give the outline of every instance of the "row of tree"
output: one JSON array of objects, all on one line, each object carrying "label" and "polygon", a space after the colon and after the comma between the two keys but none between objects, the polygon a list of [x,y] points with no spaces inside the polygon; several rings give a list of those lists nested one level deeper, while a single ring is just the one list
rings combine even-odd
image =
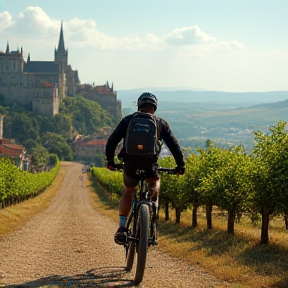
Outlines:
[{"label": "row of tree", "polygon": [[10,205],[16,204],[23,201],[27,199],[35,196],[42,192],[47,187],[52,184],[58,172],[59,168],[59,161],[57,155],[50,154],[49,157],[51,166],[54,166],[49,172],[35,173],[31,173],[27,171],[22,170],[17,166],[8,158],[0,157],[0,207],[3,208]]},{"label": "row of tree", "polygon": [[[197,226],[197,211],[199,207],[206,207],[207,228],[212,229],[212,210],[215,205],[228,213],[227,230],[228,234],[234,234],[234,223],[244,215],[250,216],[252,221],[261,221],[261,243],[266,244],[269,240],[269,222],[275,215],[285,215],[287,229],[288,201],[288,191],[286,183],[288,179],[288,134],[286,128],[286,122],[278,122],[270,127],[268,134],[258,131],[254,132],[254,147],[252,152],[248,153],[241,145],[228,149],[214,147],[208,140],[206,149],[198,149],[196,153],[190,154],[187,159],[185,176],[161,175],[161,194],[160,203],[166,210],[166,219],[169,219],[169,206],[172,205],[176,213],[176,222],[180,223],[181,212],[190,207],[192,208],[192,226]],[[94,168],[93,173],[102,186],[114,194],[121,195],[123,186],[122,177],[113,172],[99,168]],[[163,157],[159,162],[162,167],[174,167],[175,163],[173,157]]]}]

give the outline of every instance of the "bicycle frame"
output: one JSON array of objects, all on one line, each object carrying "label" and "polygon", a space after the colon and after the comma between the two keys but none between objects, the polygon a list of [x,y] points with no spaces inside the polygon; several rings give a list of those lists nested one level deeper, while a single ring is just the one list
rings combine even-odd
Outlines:
[{"label": "bicycle frame", "polygon": [[[134,220],[134,222],[132,228],[136,228],[133,226],[138,224],[137,223],[138,213],[141,205],[146,204],[150,207],[153,205],[151,200],[150,199],[151,195],[149,190],[147,186],[147,183],[145,179],[145,172],[144,170],[141,176],[140,185],[139,190],[135,193],[134,198],[132,202],[130,214],[127,221],[126,227],[129,229],[132,220]],[[129,245],[129,242],[137,243],[137,239],[134,237],[129,237],[129,235],[128,234],[126,246],[127,245]],[[154,213],[153,209],[150,209],[150,215],[153,216],[152,213]]]},{"label": "bicycle frame", "polygon": [[[137,267],[134,281],[136,285],[142,281],[146,264],[147,249],[152,245],[158,245],[156,237],[156,203],[151,200],[152,195],[148,188],[146,180],[146,173],[143,169],[139,171],[140,179],[140,183],[138,191],[135,194],[131,207],[130,213],[126,224],[127,234],[126,242],[124,245],[126,256],[126,271],[131,271],[134,262],[135,250],[137,254]],[[158,168],[158,172],[164,172],[170,174],[176,174],[175,169],[163,168]],[[123,170],[123,165],[119,164],[116,170]]]}]

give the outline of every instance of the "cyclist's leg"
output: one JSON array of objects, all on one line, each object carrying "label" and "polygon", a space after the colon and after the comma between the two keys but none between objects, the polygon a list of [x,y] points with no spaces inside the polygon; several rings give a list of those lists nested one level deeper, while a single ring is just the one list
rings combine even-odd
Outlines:
[{"label": "cyclist's leg", "polygon": [[122,194],[119,205],[119,215],[125,216],[127,217],[129,213],[131,208],[131,204],[134,196],[137,190],[137,187],[130,187],[124,186],[123,194]]},{"label": "cyclist's leg", "polygon": [[147,181],[148,187],[151,193],[151,200],[155,202],[156,204],[156,206],[158,206],[158,202],[160,187],[160,181],[159,177],[158,179],[153,178],[149,178],[145,180]]},{"label": "cyclist's leg", "polygon": [[114,241],[115,239],[115,243],[120,244],[124,244],[126,238],[126,234],[127,230],[125,226],[126,225],[127,217],[130,211],[131,207],[132,201],[137,190],[137,188],[138,180],[131,177],[130,177],[124,173],[123,178],[124,182],[124,186],[123,193],[120,200],[119,207],[119,227],[115,234]]}]

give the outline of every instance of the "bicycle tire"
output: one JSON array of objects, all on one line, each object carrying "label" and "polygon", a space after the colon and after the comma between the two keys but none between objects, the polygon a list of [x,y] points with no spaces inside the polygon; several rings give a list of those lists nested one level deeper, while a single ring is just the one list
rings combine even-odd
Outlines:
[{"label": "bicycle tire", "polygon": [[[126,265],[125,270],[129,273],[132,269],[134,263],[135,251],[136,247],[135,246],[135,242],[130,242],[129,244],[128,242],[128,247],[126,247]],[[129,236],[135,237],[136,233],[136,227],[133,214],[132,213],[128,222],[129,223],[128,227],[127,227],[130,232],[131,230],[131,235]]]},{"label": "bicycle tire", "polygon": [[149,208],[147,204],[142,204],[140,207],[138,216],[138,220],[137,229],[138,233],[137,238],[139,242],[138,241],[137,250],[137,265],[134,282],[137,285],[142,282],[144,274],[146,264],[147,252],[148,248],[149,228],[150,226],[149,221],[150,217]]}]

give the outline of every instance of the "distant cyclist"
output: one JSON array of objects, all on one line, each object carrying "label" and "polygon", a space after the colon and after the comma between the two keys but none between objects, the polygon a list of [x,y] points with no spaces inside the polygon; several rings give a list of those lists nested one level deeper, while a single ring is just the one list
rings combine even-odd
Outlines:
[{"label": "distant cyclist", "polygon": [[145,92],[137,100],[138,111],[123,118],[118,125],[107,141],[106,150],[107,169],[111,170],[115,168],[114,156],[117,145],[123,140],[123,147],[117,157],[124,162],[124,171],[123,175],[124,186],[124,190],[120,200],[119,209],[119,227],[114,237],[115,243],[123,245],[126,238],[126,230],[125,226],[133,198],[137,190],[137,186],[140,179],[138,171],[145,170],[147,178],[146,180],[158,207],[158,201],[157,197],[160,187],[160,180],[157,171],[158,164],[157,163],[163,140],[171,152],[176,162],[176,171],[178,175],[183,175],[185,171],[185,163],[183,154],[177,141],[171,131],[167,122],[163,119],[154,115],[157,108],[157,97],[151,93]]}]

